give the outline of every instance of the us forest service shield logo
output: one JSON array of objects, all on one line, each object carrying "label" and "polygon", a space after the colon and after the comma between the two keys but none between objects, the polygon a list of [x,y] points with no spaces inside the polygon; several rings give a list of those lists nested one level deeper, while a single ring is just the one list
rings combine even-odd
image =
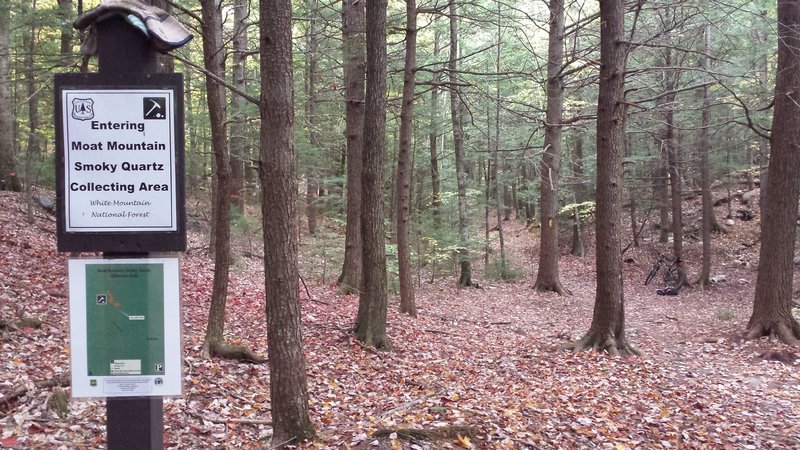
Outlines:
[{"label": "us forest service shield logo", "polygon": [[94,118],[93,100],[89,98],[85,99],[80,98],[76,98],[71,101],[73,106],[71,115],[73,119],[82,121],[89,120]]}]

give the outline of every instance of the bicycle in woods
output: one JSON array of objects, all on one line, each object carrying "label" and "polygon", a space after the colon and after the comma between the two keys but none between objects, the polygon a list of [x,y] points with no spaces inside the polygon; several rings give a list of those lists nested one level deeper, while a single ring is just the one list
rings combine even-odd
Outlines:
[{"label": "bicycle in woods", "polygon": [[661,253],[660,252],[658,258],[649,272],[646,277],[644,284],[648,285],[663,268],[664,272],[663,278],[666,285],[670,285],[672,281],[676,280],[678,277],[678,269],[676,266],[677,259]]}]

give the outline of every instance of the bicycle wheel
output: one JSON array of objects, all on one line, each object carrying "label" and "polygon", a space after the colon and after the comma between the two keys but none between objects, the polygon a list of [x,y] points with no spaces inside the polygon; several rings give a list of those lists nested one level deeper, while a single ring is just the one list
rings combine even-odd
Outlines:
[{"label": "bicycle wheel", "polygon": [[646,285],[648,285],[651,280],[655,277],[658,271],[658,267],[653,267],[649,273],[648,274],[644,283]]},{"label": "bicycle wheel", "polygon": [[675,268],[671,268],[667,270],[666,270],[664,274],[664,281],[666,285],[672,285],[672,282],[677,280],[678,276],[677,275],[677,269]]}]

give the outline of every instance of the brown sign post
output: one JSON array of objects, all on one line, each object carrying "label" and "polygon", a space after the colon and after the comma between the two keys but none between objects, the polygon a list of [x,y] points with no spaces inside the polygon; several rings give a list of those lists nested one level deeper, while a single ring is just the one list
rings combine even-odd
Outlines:
[{"label": "brown sign post", "polygon": [[[76,20],[76,28],[90,28],[90,36],[81,51],[98,57],[99,73],[55,75],[55,100],[57,167],[57,248],[63,252],[103,252],[105,258],[143,258],[154,252],[178,252],[186,249],[184,178],[183,78],[181,74],[158,73],[157,51],[165,52],[183,45],[192,37],[176,20],[160,10],[142,4],[137,0],[109,0]],[[107,444],[109,449],[163,449],[163,397],[107,397]]]}]

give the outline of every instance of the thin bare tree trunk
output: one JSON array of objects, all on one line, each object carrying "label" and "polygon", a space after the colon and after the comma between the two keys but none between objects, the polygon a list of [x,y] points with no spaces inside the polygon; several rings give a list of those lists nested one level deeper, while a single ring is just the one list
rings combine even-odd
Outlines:
[{"label": "thin bare tree trunk", "polygon": [[409,232],[409,226],[412,164],[411,157],[411,141],[413,137],[413,106],[415,90],[415,74],[417,23],[416,0],[406,0],[406,14],[407,18],[406,29],[404,74],[400,123],[400,141],[395,189],[397,194],[396,219],[399,279],[400,291],[400,311],[413,317],[417,316],[414,291],[411,270]]},{"label": "thin bare tree trunk", "polygon": [[[226,135],[225,91],[217,81],[207,74],[206,79],[206,93],[211,129],[211,143],[215,164],[216,202],[212,224],[215,236],[214,247],[214,274],[211,303],[202,352],[206,357],[218,356],[224,358],[263,362],[262,358],[245,347],[226,344],[224,338],[225,316],[229,281],[230,255],[230,169]],[[203,19],[203,39],[204,67],[210,73],[222,79],[225,75],[223,41],[222,33],[223,29],[221,5],[215,0],[203,0],[201,4],[201,12]]]},{"label": "thin bare tree trunk", "polygon": [[[35,179],[33,172],[33,159],[41,157],[41,142],[39,134],[40,119],[39,114],[39,90],[37,90],[35,76],[34,56],[36,48],[37,24],[36,20],[31,20],[29,33],[24,34],[23,41],[24,55],[24,75],[27,92],[28,120],[28,136],[26,148],[25,177],[25,186],[28,221],[33,223],[33,187]],[[27,12],[36,11],[38,1],[34,0],[28,9],[23,10]]]},{"label": "thin bare tree trunk", "polygon": [[472,286],[472,280],[471,274],[472,268],[468,250],[466,188],[466,169],[464,159],[463,132],[463,125],[461,117],[461,102],[457,86],[458,34],[458,23],[456,1],[454,0],[449,4],[450,18],[450,52],[448,65],[449,73],[449,80],[451,84],[450,99],[451,118],[453,127],[453,143],[456,165],[458,208],[459,249],[457,253],[460,266],[460,273],[458,282],[459,286]]},{"label": "thin bare tree trunk", "polygon": [[[668,164],[669,182],[671,189],[672,224],[671,228],[673,235],[673,252],[675,257],[682,257],[683,224],[682,219],[682,176],[680,164],[679,150],[676,142],[675,131],[675,125],[676,93],[674,92],[681,74],[676,70],[668,70],[665,75],[666,82],[665,87],[666,94],[665,99],[665,132],[664,143],[666,150]],[[670,67],[676,62],[672,57],[672,49],[665,49],[665,67]]]},{"label": "thin bare tree trunk", "polygon": [[14,121],[12,99],[10,92],[11,82],[9,68],[10,33],[11,19],[11,2],[2,2],[0,6],[0,190],[21,191],[22,187],[17,172],[14,155],[13,122]]},{"label": "thin bare tree trunk", "polygon": [[[576,180],[573,187],[573,191],[576,203],[582,203],[587,201],[588,193],[587,182],[584,178],[583,135],[578,134],[575,144],[572,165],[572,171]],[[571,254],[575,256],[583,257],[585,252],[583,241],[582,225],[579,210],[576,206],[573,213],[574,222],[573,222]]]},{"label": "thin bare tree trunk", "polygon": [[[429,134],[430,152],[431,185],[432,197],[432,212],[434,228],[438,230],[441,226],[441,204],[440,181],[438,157],[439,118],[439,102],[438,89],[435,84],[439,82],[441,77],[441,73],[437,71],[433,78],[434,85],[431,89],[430,110],[430,130]],[[438,28],[435,28],[434,35],[434,60],[438,60],[440,49],[439,43],[440,35]]]},{"label": "thin bare tree trunk", "polygon": [[[245,169],[248,158],[248,149],[246,140],[247,128],[244,108],[245,100],[238,95],[232,94],[230,100],[230,156],[231,178],[230,196],[232,202],[243,216],[246,215],[245,204],[246,195],[245,186]],[[233,49],[233,77],[232,84],[242,91],[246,91],[247,27],[247,22],[249,14],[249,5],[247,0],[235,0],[234,8]]]},{"label": "thin bare tree trunk", "polygon": [[[701,156],[701,180],[702,202],[702,243],[703,258],[700,278],[697,284],[701,289],[710,284],[710,276],[712,260],[711,241],[712,226],[714,221],[713,202],[711,187],[710,164],[709,160],[710,148],[709,133],[711,100],[710,102],[708,85],[702,87],[703,102],[701,112],[701,127],[699,139],[699,144]],[[707,24],[704,28],[704,56],[702,62],[702,68],[707,71],[710,66],[710,59],[708,55],[710,43],[710,29]]]},{"label": "thin bare tree trunk", "polygon": [[[318,50],[317,22],[319,13],[317,4],[317,0],[307,0],[310,13],[309,28],[307,36],[308,52],[306,58],[306,81],[307,93],[306,116],[309,141],[312,153],[316,155],[320,155],[320,143],[317,112],[319,100],[317,94],[318,61],[319,57]],[[319,183],[317,171],[312,165],[306,169],[306,210],[308,231],[310,235],[316,234],[318,212],[317,201],[319,189]]]}]

